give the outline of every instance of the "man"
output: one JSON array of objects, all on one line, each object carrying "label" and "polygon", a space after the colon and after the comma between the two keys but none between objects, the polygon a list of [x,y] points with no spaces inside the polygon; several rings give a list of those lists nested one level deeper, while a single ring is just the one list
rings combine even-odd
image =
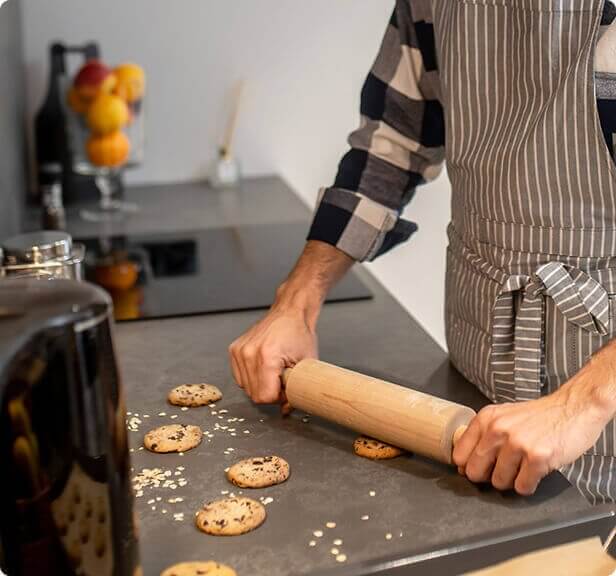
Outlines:
[{"label": "man", "polygon": [[614,18],[614,6],[601,0],[398,0],[380,51],[362,92],[362,126],[350,136],[351,149],[342,160],[334,186],[322,191],[306,247],[290,276],[280,287],[270,313],[229,347],[234,377],[256,403],[284,401],[279,374],[303,358],[317,356],[316,322],[326,293],[355,261],[374,259],[411,235],[416,226],[399,216],[418,185],[437,176],[445,158],[452,187],[452,207],[447,264],[446,315],[448,348],[453,364],[493,402],[474,419],[453,452],[455,462],[468,479],[531,495],[548,472],[559,469],[593,503],[616,499],[616,343],[609,343],[616,330],[616,223],[616,168],[613,163],[615,126],[616,56],[613,29],[604,34]]}]

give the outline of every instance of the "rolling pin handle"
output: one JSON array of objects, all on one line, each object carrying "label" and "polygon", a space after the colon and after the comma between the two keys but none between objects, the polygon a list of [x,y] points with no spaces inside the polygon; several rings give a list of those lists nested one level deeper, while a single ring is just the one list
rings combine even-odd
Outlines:
[{"label": "rolling pin handle", "polygon": [[456,429],[454,433],[452,441],[453,446],[455,447],[455,446],[459,440],[466,431],[468,427],[467,425],[463,425]]}]

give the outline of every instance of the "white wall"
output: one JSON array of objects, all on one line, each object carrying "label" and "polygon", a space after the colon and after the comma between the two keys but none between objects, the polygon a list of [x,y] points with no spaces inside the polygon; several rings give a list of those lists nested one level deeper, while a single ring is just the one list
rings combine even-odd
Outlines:
[{"label": "white wall", "polygon": [[[215,153],[226,118],[228,95],[237,79],[244,78],[247,84],[236,147],[245,174],[281,173],[306,201],[312,204],[319,186],[332,182],[338,160],[346,148],[345,137],[357,123],[359,94],[363,78],[371,66],[394,1],[362,0],[185,0],[176,3],[170,0],[21,0],[24,5],[24,45],[29,111],[37,108],[46,82],[46,47],[51,38],[77,43],[97,38],[109,64],[131,59],[143,65],[148,73],[147,162],[130,176],[131,182],[158,182],[203,178]],[[371,265],[371,269],[411,313],[426,327],[439,343],[444,344],[442,313],[444,266],[445,228],[449,212],[449,189],[445,178],[419,192],[407,214],[421,225],[412,242]]]}]

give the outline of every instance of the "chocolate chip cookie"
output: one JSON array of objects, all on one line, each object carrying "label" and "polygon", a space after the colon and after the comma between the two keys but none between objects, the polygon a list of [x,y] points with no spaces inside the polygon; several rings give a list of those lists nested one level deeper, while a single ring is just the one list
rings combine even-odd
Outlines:
[{"label": "chocolate chip cookie", "polygon": [[244,497],[232,497],[207,503],[197,514],[196,519],[197,528],[210,535],[229,536],[240,535],[253,530],[261,525],[266,520],[266,511],[262,504],[254,500]]},{"label": "chocolate chip cookie", "polygon": [[150,431],[144,436],[144,446],[150,451],[159,453],[180,452],[184,452],[193,448],[199,445],[202,439],[202,432],[199,426],[179,424],[173,424],[171,425],[165,425]]},{"label": "chocolate chip cookie", "polygon": [[222,393],[219,388],[213,385],[203,383],[199,384],[186,384],[175,387],[168,393],[168,400],[170,404],[179,406],[196,407],[204,406],[216,402],[222,398]]},{"label": "chocolate chip cookie", "polygon": [[275,485],[283,482],[287,480],[290,474],[290,468],[288,463],[283,459],[277,456],[264,456],[249,458],[238,462],[232,466],[227,472],[227,477],[230,482],[239,487],[246,488],[261,488]]}]

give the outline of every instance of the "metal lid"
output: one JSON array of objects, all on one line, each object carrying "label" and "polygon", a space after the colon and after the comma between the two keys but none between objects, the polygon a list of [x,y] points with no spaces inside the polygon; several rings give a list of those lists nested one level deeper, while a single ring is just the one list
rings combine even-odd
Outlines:
[{"label": "metal lid", "polygon": [[5,263],[9,265],[28,264],[40,264],[56,260],[65,260],[71,257],[72,249],[72,240],[70,235],[64,232],[58,231],[41,231],[39,232],[27,233],[7,239],[3,244],[5,255]]}]

